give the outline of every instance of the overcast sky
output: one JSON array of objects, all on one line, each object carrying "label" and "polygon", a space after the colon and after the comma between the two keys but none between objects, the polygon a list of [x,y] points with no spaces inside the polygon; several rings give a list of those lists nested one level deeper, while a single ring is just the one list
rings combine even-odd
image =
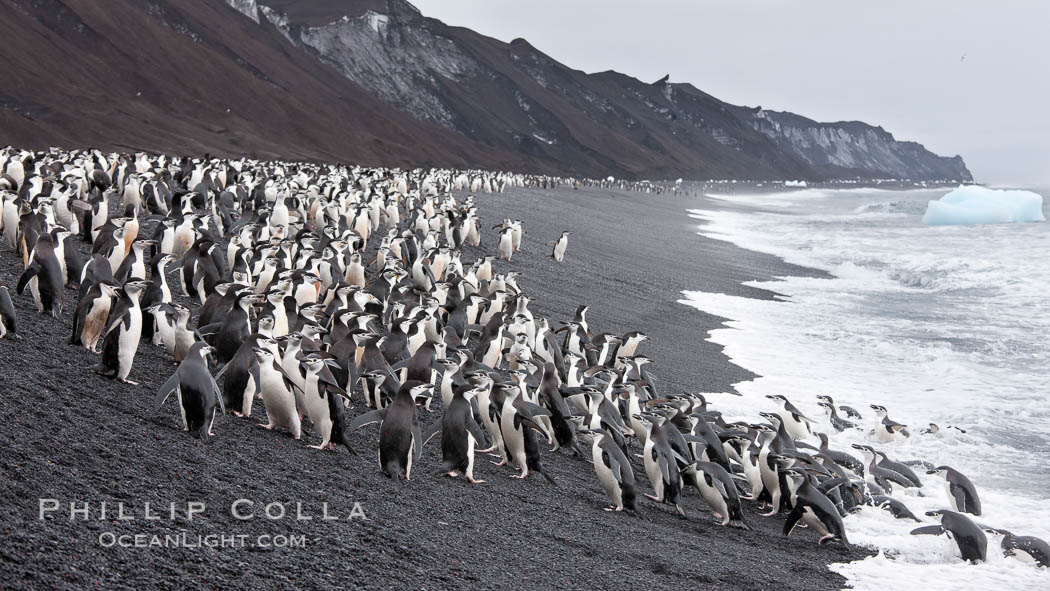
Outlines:
[{"label": "overcast sky", "polygon": [[941,155],[962,155],[978,182],[1050,187],[1050,0],[413,0],[424,14],[506,41],[521,36],[558,61],[587,72],[614,69],[651,83],[668,73],[674,82],[688,82],[728,102],[794,112],[822,121],[859,120],[884,127],[899,139],[915,140]]}]

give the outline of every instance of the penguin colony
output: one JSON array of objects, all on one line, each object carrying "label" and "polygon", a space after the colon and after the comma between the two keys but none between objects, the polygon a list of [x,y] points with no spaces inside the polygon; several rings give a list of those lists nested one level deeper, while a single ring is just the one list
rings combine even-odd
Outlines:
[{"label": "penguin colony", "polygon": [[[854,444],[855,453],[829,448],[827,435],[784,396],[768,396],[777,410],[761,414],[765,422],[728,422],[700,395],[662,391],[639,348],[649,337],[637,330],[621,336],[597,331],[588,324],[586,304],[571,319],[555,322],[534,314],[514,272],[497,273],[495,259],[511,262],[526,234],[521,221],[506,219],[494,225],[496,253],[465,260],[465,251],[483,252],[483,227],[474,204],[475,194],[501,191],[505,186],[606,185],[610,182],[443,169],[407,171],[343,166],[101,153],[97,150],[29,152],[8,148],[0,151],[0,235],[25,265],[14,296],[57,319],[66,305],[75,308],[69,343],[99,354],[98,373],[131,384],[136,351],[143,346],[164,347],[178,367],[155,395],[156,410],[175,394],[183,429],[202,439],[215,435],[218,414],[249,418],[259,398],[268,420],[259,427],[284,430],[300,441],[308,425],[320,451],[350,446],[348,433],[377,424],[379,469],[389,477],[410,481],[424,445],[436,438],[444,463],[424,469],[478,484],[479,453],[490,454],[496,467],[511,466],[511,479],[538,474],[557,486],[542,464],[560,449],[589,461],[611,502],[605,509],[643,515],[638,493],[685,516],[680,499],[694,488],[721,524],[747,529],[741,502],[756,502],[767,517],[786,514],[785,536],[801,523],[819,535],[818,543],[849,543],[842,518],[865,504],[880,507],[897,518],[921,521],[892,492],[924,487],[913,467],[945,478],[951,508],[925,514],[937,521],[911,533],[952,536],[964,561],[986,560],[987,534],[1000,535],[1003,554],[1050,567],[1050,549],[1044,541],[975,522],[982,510],[976,486],[952,467],[892,460],[885,450],[911,433],[876,404],[870,445]],[[819,395],[831,430],[857,429],[862,413]],[[19,339],[15,304],[7,286],[0,286],[0,339]],[[566,257],[569,231],[547,245],[558,264]],[[647,485],[640,483],[631,458],[640,456]],[[65,302],[66,286],[78,291],[76,302]],[[632,187],[646,192],[662,188],[645,182]],[[90,244],[90,257],[82,257],[80,243]],[[920,436],[937,434],[934,424]]]}]

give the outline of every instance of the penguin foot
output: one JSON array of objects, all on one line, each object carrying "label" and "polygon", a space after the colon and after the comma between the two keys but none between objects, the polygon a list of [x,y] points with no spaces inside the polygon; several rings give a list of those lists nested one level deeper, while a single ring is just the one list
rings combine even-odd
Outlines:
[{"label": "penguin foot", "polygon": [[272,430],[275,426],[271,423],[272,424],[258,424],[258,426],[268,430]]},{"label": "penguin foot", "polygon": [[468,476],[468,481],[472,484],[483,484],[487,481],[483,480],[479,480],[473,479],[474,478]]},{"label": "penguin foot", "polygon": [[662,503],[663,499],[647,493],[645,493],[645,497],[649,498],[649,499],[655,501],[653,502]]},{"label": "penguin foot", "polygon": [[484,449],[476,450],[477,453],[489,453],[495,450],[497,446],[493,445],[488,448]]},{"label": "penguin foot", "polygon": [[118,381],[129,385],[138,386],[139,384],[138,382],[124,378],[118,378]]},{"label": "penguin foot", "polygon": [[459,475],[458,471],[451,471],[446,474],[449,477],[455,478],[456,477]]},{"label": "penguin foot", "polygon": [[500,462],[495,462],[489,461],[494,465],[500,467],[507,465],[508,461],[507,459],[504,459]]},{"label": "penguin foot", "polygon": [[510,478],[515,479],[523,479],[527,478],[528,474],[526,472],[525,474],[515,475],[511,475]]},{"label": "penguin foot", "polygon": [[[712,514],[715,518],[721,520],[726,518],[721,514],[717,512],[712,512]],[[728,524],[728,520],[722,524],[726,525],[727,522]]]},{"label": "penguin foot", "polygon": [[308,447],[316,450],[323,451],[327,448],[327,444],[321,444],[319,445],[309,445]]},{"label": "penguin foot", "polygon": [[603,507],[603,510],[607,512],[614,512],[614,511],[618,512],[623,510],[622,507],[618,507],[613,505],[609,506]]},{"label": "penguin foot", "polygon": [[773,510],[767,513],[762,513],[761,516],[766,517],[771,517],[777,515],[777,510]]}]

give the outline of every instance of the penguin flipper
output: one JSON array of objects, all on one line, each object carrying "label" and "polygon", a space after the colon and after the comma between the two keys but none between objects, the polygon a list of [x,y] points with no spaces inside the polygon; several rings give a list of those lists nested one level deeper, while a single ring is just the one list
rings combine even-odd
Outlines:
[{"label": "penguin flipper", "polygon": [[788,536],[801,518],[803,513],[801,504],[796,504],[796,505],[789,514],[783,528],[783,535]]},{"label": "penguin flipper", "polygon": [[848,479],[841,477],[831,478],[819,484],[817,488],[826,495],[838,487],[848,483]]},{"label": "penguin flipper", "polygon": [[945,531],[942,525],[930,525],[921,527],[915,529],[910,532],[911,535],[942,535]]},{"label": "penguin flipper", "polygon": [[[169,396],[178,386],[179,381],[178,370],[159,388],[154,401],[154,412],[158,411]],[[221,395],[219,398],[221,403]]]},{"label": "penguin flipper", "polygon": [[601,460],[602,459],[612,472],[615,479],[618,483],[623,483],[623,475],[621,466],[617,459],[607,452],[603,451]]},{"label": "penguin flipper", "polygon": [[348,430],[353,431],[363,426],[373,423],[382,421],[385,416],[387,409],[385,408],[365,413],[355,418],[348,426]]},{"label": "penguin flipper", "polygon": [[526,418],[532,418],[538,416],[551,416],[551,411],[539,405],[526,401],[522,401],[527,412]]},{"label": "penguin flipper", "polygon": [[476,443],[483,444],[486,440],[485,432],[470,416],[466,421],[466,428],[470,435],[474,438]]},{"label": "penguin flipper", "polygon": [[223,399],[222,392],[214,378],[213,378],[208,374],[206,369],[205,372],[209,377],[210,382],[213,394],[217,400],[221,411],[224,416],[226,414],[226,410],[225,405]]},{"label": "penguin flipper", "polygon": [[40,264],[34,260],[25,270],[20,277],[16,286],[16,292],[18,295],[22,295],[28,283],[31,279],[39,274],[42,268]]},{"label": "penguin flipper", "polygon": [[418,462],[421,458],[423,443],[418,423],[412,424],[412,431],[413,437],[417,443],[413,448],[414,462]]},{"label": "penguin flipper", "polygon": [[282,376],[284,380],[286,385],[291,389],[295,389],[300,391],[301,393],[305,394],[304,389],[297,384],[287,373],[281,365],[274,362],[274,369],[279,372]]},{"label": "penguin flipper", "polygon": [[213,377],[213,381],[217,381],[226,371],[230,366],[230,363],[226,363],[218,371]]},{"label": "penguin flipper", "polygon": [[[204,335],[210,336],[219,332],[224,322],[218,322],[201,327],[197,327],[195,331],[198,335]],[[202,336],[202,340],[204,340]]]},{"label": "penguin flipper", "polygon": [[438,419],[427,428],[423,433],[419,446],[420,448],[424,445],[434,436],[442,431],[442,419]]},{"label": "penguin flipper", "polygon": [[949,483],[948,489],[959,512],[968,512],[971,508],[968,503],[968,499],[965,490],[960,486],[954,483]]}]

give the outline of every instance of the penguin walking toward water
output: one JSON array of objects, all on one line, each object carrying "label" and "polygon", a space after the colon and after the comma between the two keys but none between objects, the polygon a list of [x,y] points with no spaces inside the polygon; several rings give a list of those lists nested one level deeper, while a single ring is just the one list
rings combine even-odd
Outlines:
[{"label": "penguin walking toward water", "polygon": [[567,247],[569,231],[564,231],[558,239],[550,243],[547,243],[548,246],[553,246],[551,256],[556,262],[560,263],[564,261],[564,258]]},{"label": "penguin walking toward water", "polygon": [[717,463],[701,461],[693,464],[696,470],[696,486],[701,495],[711,508],[723,526],[732,526],[744,529],[751,529],[744,520],[742,508],[738,491],[732,477],[726,469]]},{"label": "penguin walking toward water", "polygon": [[390,405],[385,408],[368,412],[354,419],[349,426],[350,432],[373,422],[380,422],[379,447],[379,460],[380,468],[386,476],[398,480],[410,480],[412,465],[420,456],[423,442],[416,415],[416,398],[428,397],[434,386],[416,380],[403,383]]},{"label": "penguin walking toward water", "polygon": [[140,296],[151,281],[131,281],[124,285],[123,292],[110,311],[107,328],[103,336],[101,361],[96,371],[100,374],[128,384],[137,385],[137,383],[128,379],[141,336],[142,322],[142,313],[139,303]]},{"label": "penguin walking toward water", "polygon": [[636,481],[633,469],[627,457],[615,442],[606,436],[604,432],[587,429],[582,429],[579,433],[590,435],[592,439],[592,457],[594,468],[600,483],[614,504],[603,508],[607,511],[622,511],[627,510],[637,514],[636,495]]},{"label": "penguin walking toward water", "polygon": [[163,384],[156,394],[154,404],[154,412],[158,411],[173,391],[177,394],[184,430],[196,435],[200,439],[207,439],[212,433],[216,409],[225,414],[226,411],[218,385],[208,370],[207,358],[215,349],[203,342],[197,341],[191,348],[172,376]]},{"label": "penguin walking toward water", "polygon": [[817,544],[822,545],[830,541],[838,541],[845,545],[849,546],[841,516],[835,506],[827,496],[811,483],[809,475],[792,468],[788,468],[782,471],[786,478],[790,479],[796,484],[794,507],[788,516],[783,529],[784,536],[789,535],[800,520],[814,531],[822,535]]},{"label": "penguin walking toward water", "polygon": [[0,339],[9,338],[18,339],[22,338],[17,334],[17,321],[14,306],[6,286],[0,286]]},{"label": "penguin walking toward water", "polygon": [[649,416],[643,416],[639,418],[647,431],[646,443],[643,449],[643,460],[647,476],[655,494],[646,493],[646,497],[658,503],[666,503],[674,506],[680,516],[687,517],[679,502],[683,484],[675,453],[669,444],[662,430],[662,425],[653,421],[663,421],[663,417]]}]

